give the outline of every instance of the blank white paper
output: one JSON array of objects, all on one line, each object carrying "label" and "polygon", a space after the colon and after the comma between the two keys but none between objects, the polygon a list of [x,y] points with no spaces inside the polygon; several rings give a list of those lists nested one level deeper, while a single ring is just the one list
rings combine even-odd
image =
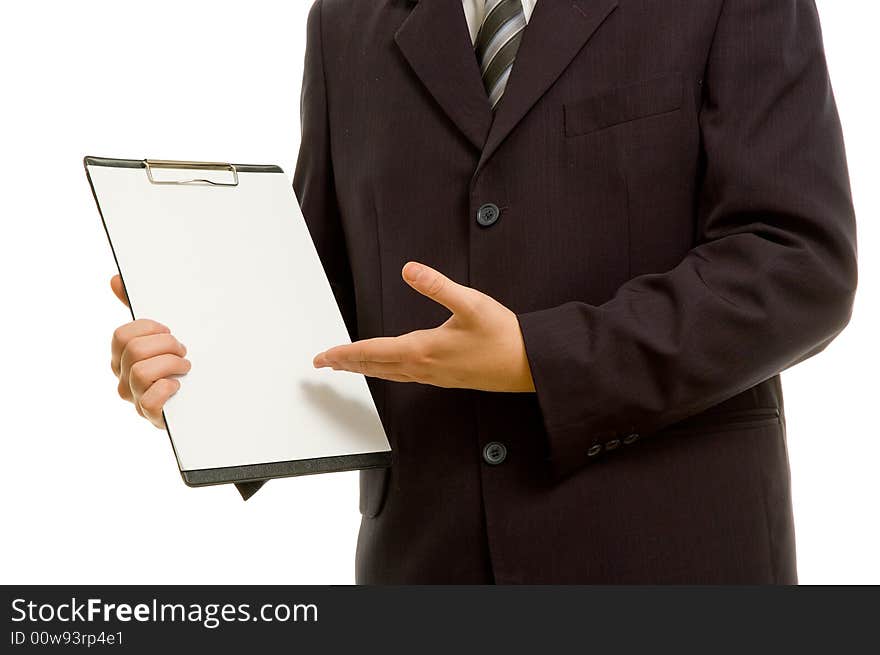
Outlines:
[{"label": "blank white paper", "polygon": [[[238,187],[149,184],[145,169],[90,165],[88,169],[136,318],[152,318],[168,326],[188,350],[193,369],[181,379],[181,390],[166,403],[165,415],[181,471],[388,451],[390,447],[363,376],[312,367],[313,356],[331,346],[350,341],[289,181],[285,173],[239,172]],[[182,179],[205,176],[202,171],[176,171]]]}]

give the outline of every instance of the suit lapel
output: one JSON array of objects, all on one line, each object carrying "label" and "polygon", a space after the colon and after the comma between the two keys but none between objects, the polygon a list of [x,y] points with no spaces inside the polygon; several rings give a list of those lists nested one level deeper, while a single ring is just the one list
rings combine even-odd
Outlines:
[{"label": "suit lapel", "polygon": [[396,33],[395,41],[413,70],[446,114],[478,149],[483,149],[493,116],[482,82],[478,64],[470,41],[467,23],[460,0],[410,0],[417,3]]},{"label": "suit lapel", "polygon": [[415,6],[395,34],[395,42],[413,70],[446,114],[481,153],[477,171],[481,168],[534,104],[550,87],[602,23],[618,7],[618,0],[538,0],[523,37],[508,85],[493,117],[470,39],[467,24],[460,0],[408,0]]},{"label": "suit lapel", "polygon": [[479,170],[534,104],[549,88],[597,29],[618,5],[618,0],[538,0],[523,36],[506,90],[496,109],[494,118],[476,170]]}]

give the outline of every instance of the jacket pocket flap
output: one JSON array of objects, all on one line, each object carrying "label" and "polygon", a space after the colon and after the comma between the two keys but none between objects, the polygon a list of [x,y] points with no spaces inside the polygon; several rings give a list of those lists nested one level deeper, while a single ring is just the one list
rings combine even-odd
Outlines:
[{"label": "jacket pocket flap", "polygon": [[565,131],[568,136],[581,135],[618,124],[675,110],[681,106],[682,94],[682,75],[676,72],[616,88],[586,99],[564,105],[564,115]]}]

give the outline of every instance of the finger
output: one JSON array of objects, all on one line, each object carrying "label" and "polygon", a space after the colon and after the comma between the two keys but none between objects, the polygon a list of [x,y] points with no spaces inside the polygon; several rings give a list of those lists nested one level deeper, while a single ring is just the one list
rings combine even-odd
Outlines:
[{"label": "finger", "polygon": [[340,371],[361,374],[368,377],[381,379],[398,382],[420,382],[421,380],[402,364],[379,364],[367,362],[362,363],[358,362],[350,362],[343,364],[337,364],[332,367],[334,371]]},{"label": "finger", "polygon": [[151,334],[170,333],[170,328],[150,319],[140,319],[124,324],[115,330],[111,342],[111,367],[115,375],[120,376],[120,364],[122,352],[129,341],[134,338]]},{"label": "finger", "polygon": [[316,368],[331,366],[333,362],[340,361],[374,362],[391,363],[404,361],[411,350],[409,335],[404,335],[397,337],[382,337],[363,340],[334,347],[314,357],[313,363]]},{"label": "finger", "polygon": [[392,373],[376,373],[366,376],[368,377],[386,380],[388,381],[404,383],[411,383],[418,381],[408,376],[400,375]]},{"label": "finger", "polygon": [[130,306],[126,291],[120,275],[117,274],[112,277],[110,282],[111,288],[118,299],[127,306]]},{"label": "finger", "polygon": [[162,378],[186,374],[191,368],[190,361],[172,354],[164,354],[155,357],[137,362],[131,368],[129,378],[131,390],[135,398],[139,398],[153,383]]},{"label": "finger", "polygon": [[117,391],[119,396],[126,401],[133,402],[138,410],[139,413],[141,413],[131,389],[131,387],[128,375],[123,376],[120,374],[117,385]]},{"label": "finger", "polygon": [[405,364],[401,363],[381,363],[366,361],[361,361],[347,360],[345,361],[335,361],[329,367],[337,371],[345,371],[363,374],[370,376],[380,376],[383,374],[392,374],[412,378],[416,377],[413,369]]},{"label": "finger", "polygon": [[181,383],[178,379],[170,378],[162,378],[153,383],[144,393],[139,400],[138,405],[143,416],[149,420],[157,427],[161,428],[165,428],[164,418],[162,413],[164,406],[168,399],[178,391]]},{"label": "finger", "polygon": [[129,370],[134,363],[164,354],[171,354],[184,357],[187,351],[186,347],[171,334],[167,332],[136,337],[128,341],[122,352],[120,363],[121,376],[125,376],[125,372]]},{"label": "finger", "polygon": [[402,268],[402,275],[404,279],[413,289],[439,303],[456,314],[468,314],[473,312],[475,303],[482,294],[474,289],[458,284],[434,269],[423,264],[415,262],[409,262]]}]

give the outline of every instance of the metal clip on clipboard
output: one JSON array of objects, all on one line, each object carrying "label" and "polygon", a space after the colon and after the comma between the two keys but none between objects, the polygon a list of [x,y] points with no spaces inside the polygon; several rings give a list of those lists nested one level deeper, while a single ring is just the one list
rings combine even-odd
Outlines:
[{"label": "metal clip on clipboard", "polygon": [[[231,163],[163,160],[143,159],[150,184],[163,185],[207,184],[214,186],[237,186],[239,182],[238,172],[235,166]],[[204,178],[196,178],[185,180],[157,180],[153,174],[153,169],[178,169],[228,171],[232,173],[233,178],[231,182],[216,181]]]}]

